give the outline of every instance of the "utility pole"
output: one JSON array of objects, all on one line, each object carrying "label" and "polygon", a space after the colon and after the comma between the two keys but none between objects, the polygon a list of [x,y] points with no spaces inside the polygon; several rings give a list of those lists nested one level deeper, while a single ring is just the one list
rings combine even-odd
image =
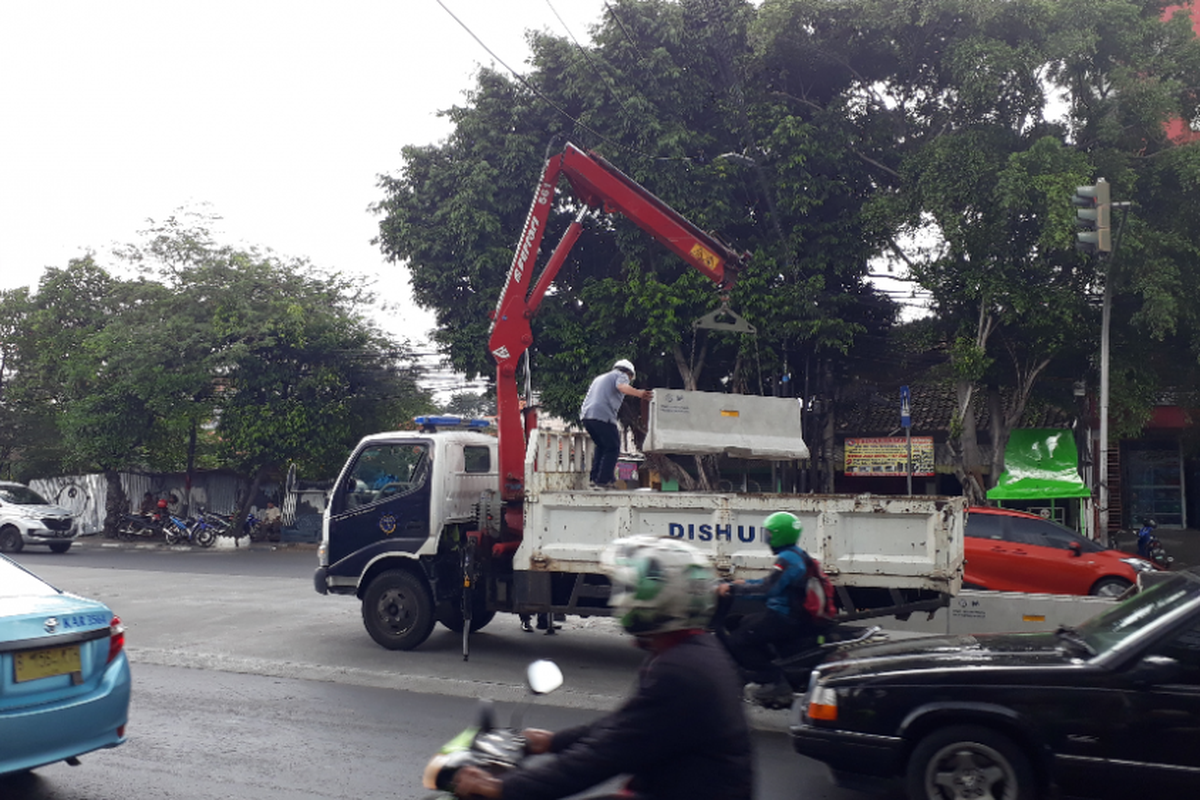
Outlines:
[{"label": "utility pole", "polygon": [[[1108,445],[1109,389],[1110,356],[1109,352],[1112,286],[1111,257],[1105,270],[1102,309],[1099,418],[1099,462],[1098,491],[1099,513],[1097,539],[1107,540],[1109,512]],[[1110,226],[1111,201],[1109,184],[1101,177],[1095,185],[1077,187],[1071,202],[1077,207],[1077,225],[1081,230],[1077,234],[1077,250],[1101,257],[1113,250]]]}]

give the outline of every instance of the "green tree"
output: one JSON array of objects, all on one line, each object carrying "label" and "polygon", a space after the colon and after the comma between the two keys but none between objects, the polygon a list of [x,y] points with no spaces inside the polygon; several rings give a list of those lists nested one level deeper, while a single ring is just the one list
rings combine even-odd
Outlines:
[{"label": "green tree", "polygon": [[[959,402],[953,434],[958,475],[971,499],[980,500],[988,482],[975,424],[982,400],[992,445],[991,475],[999,474],[1009,430],[1020,422],[1048,370],[1084,375],[1086,355],[1095,352],[1098,317],[1092,304],[1105,277],[1098,262],[1074,254],[1070,197],[1074,187],[1104,175],[1122,190],[1136,185],[1153,195],[1163,182],[1149,179],[1169,146],[1162,125],[1173,116],[1195,114],[1197,46],[1186,19],[1160,20],[1164,3],[1093,0],[995,2],[991,0],[873,1],[766,0],[760,15],[760,52],[770,79],[791,106],[840,116],[845,146],[870,167],[879,188],[867,210],[896,234],[889,249],[933,297],[934,311],[949,343],[951,374]],[[1153,287],[1177,268],[1163,258],[1148,266]],[[1066,115],[1052,115],[1051,97],[1066,98]]]},{"label": "green tree", "polygon": [[[633,358],[645,385],[740,391],[774,390],[775,377],[807,359],[843,358],[854,350],[857,336],[889,324],[893,311],[865,282],[868,258],[885,241],[882,230],[860,211],[873,192],[868,168],[841,147],[829,148],[825,129],[832,117],[793,113],[754,76],[749,31],[756,9],[749,3],[728,0],[712,3],[630,0],[615,4],[587,44],[531,33],[532,68],[520,81],[483,69],[465,105],[446,111],[455,129],[441,145],[404,147],[400,173],[381,177],[379,246],[389,258],[408,263],[417,302],[436,312],[438,343],[456,368],[471,376],[491,376],[495,366],[486,350],[491,312],[500,293],[544,158],[568,141],[597,151],[701,228],[717,232],[754,256],[731,295],[731,305],[758,328],[758,338],[695,332],[691,323],[720,305],[713,285],[627,220],[615,215],[591,220],[535,320],[531,354],[539,400],[552,412],[571,420],[591,378],[619,357]],[[562,186],[545,240],[554,243],[578,210],[578,199]]]},{"label": "green tree", "polygon": [[[151,231],[146,244],[124,249],[122,257],[146,270],[170,293],[166,312],[142,329],[148,339],[161,345],[148,359],[152,371],[170,381],[156,395],[178,433],[186,431],[188,471],[193,467],[198,439],[209,439],[214,462],[252,478],[247,503],[253,498],[262,479],[280,477],[291,463],[307,476],[335,475],[350,447],[366,433],[398,427],[413,415],[433,409],[430,393],[419,388],[414,356],[407,344],[392,341],[363,316],[372,295],[347,277],[322,273],[303,260],[285,260],[268,253],[217,245],[204,226],[173,218]],[[176,360],[187,363],[186,369],[172,369]]]},{"label": "green tree", "polygon": [[414,357],[406,344],[392,341],[363,316],[371,297],[350,279],[320,272],[306,262],[217,244],[203,225],[175,217],[148,232],[147,240],[118,250],[121,267],[136,267],[142,275],[129,280],[116,279],[90,257],[47,271],[34,295],[22,290],[0,297],[0,310],[8,312],[0,368],[0,446],[8,446],[5,457],[29,466],[33,440],[17,451],[22,431],[44,431],[51,421],[59,453],[53,464],[42,460],[45,473],[100,470],[109,477],[109,525],[125,507],[117,471],[129,469],[187,470],[210,466],[233,469],[257,483],[269,476],[280,477],[291,463],[308,476],[331,477],[356,441],[370,431],[401,426],[408,417],[434,408],[428,392],[419,388]]}]

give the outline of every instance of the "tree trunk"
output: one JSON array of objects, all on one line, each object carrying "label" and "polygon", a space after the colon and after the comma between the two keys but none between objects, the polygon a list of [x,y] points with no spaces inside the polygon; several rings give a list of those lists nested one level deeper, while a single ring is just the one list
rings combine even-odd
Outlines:
[{"label": "tree trunk", "polygon": [[195,462],[195,458],[197,443],[197,422],[193,420],[190,428],[186,467],[185,480],[185,484],[184,515],[192,515],[192,491]]},{"label": "tree trunk", "polygon": [[256,470],[246,494],[239,505],[233,521],[234,529],[240,532],[254,500],[257,496],[259,490],[269,471],[269,465],[262,465]]},{"label": "tree trunk", "polygon": [[103,472],[106,482],[105,507],[105,515],[103,525],[103,535],[107,538],[114,538],[122,514],[130,511],[127,498],[121,482],[119,473],[114,469],[105,469]]},{"label": "tree trunk", "polygon": [[982,472],[982,458],[978,442],[974,408],[974,384],[969,381],[959,381],[955,384],[958,403],[958,419],[952,422],[952,426],[956,428],[957,436],[953,430],[948,443],[951,451],[955,473],[963,488],[963,494],[970,505],[980,505],[986,501],[986,492],[984,479]]},{"label": "tree trunk", "polygon": [[992,444],[992,450],[990,462],[990,473],[987,477],[987,487],[990,488],[996,485],[1005,468],[1005,450],[1011,429],[1003,404],[998,387],[993,385],[988,388],[989,431]]}]

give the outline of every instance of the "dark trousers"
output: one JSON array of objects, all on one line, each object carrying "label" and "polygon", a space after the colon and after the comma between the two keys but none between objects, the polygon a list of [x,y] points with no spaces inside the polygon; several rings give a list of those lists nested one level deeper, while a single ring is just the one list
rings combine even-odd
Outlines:
[{"label": "dark trousers", "polygon": [[593,440],[596,446],[590,474],[591,483],[609,486],[615,482],[614,474],[620,450],[620,439],[617,424],[593,419],[583,419],[582,424]]},{"label": "dark trousers", "polygon": [[809,626],[770,609],[765,610],[744,616],[735,630],[722,633],[722,638],[731,654],[750,680],[757,683],[770,684],[784,680],[782,670],[771,662],[775,656],[770,645],[787,643],[812,632]]}]

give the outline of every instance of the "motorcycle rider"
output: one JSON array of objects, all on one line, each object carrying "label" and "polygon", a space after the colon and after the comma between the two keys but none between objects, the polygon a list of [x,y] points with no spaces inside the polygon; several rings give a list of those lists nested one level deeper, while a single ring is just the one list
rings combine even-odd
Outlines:
[{"label": "motorcycle rider", "polygon": [[797,544],[803,527],[795,515],[787,512],[776,512],[767,517],[762,526],[776,560],[767,578],[720,584],[718,594],[722,597],[764,597],[766,607],[761,611],[746,615],[734,631],[720,631],[721,639],[751,682],[760,684],[753,694],[755,702],[772,708],[790,705],[793,693],[780,667],[774,664],[773,645],[785,644],[805,636],[819,635],[826,625],[813,619],[803,606],[807,582],[807,555]]},{"label": "motorcycle rider", "polygon": [[525,729],[526,749],[530,754],[551,753],[555,756],[497,776],[475,767],[463,767],[455,777],[454,791],[458,797],[513,798],[517,800],[549,800],[571,796],[620,774],[631,775],[625,800],[749,800],[753,795],[753,759],[749,728],[741,697],[741,686],[733,661],[713,635],[705,631],[715,604],[715,575],[703,554],[688,544],[671,538],[640,535],[613,541],[603,558],[612,582],[611,605],[622,626],[649,655],[640,669],[635,693],[615,711],[591,723],[553,733],[537,729]]}]

